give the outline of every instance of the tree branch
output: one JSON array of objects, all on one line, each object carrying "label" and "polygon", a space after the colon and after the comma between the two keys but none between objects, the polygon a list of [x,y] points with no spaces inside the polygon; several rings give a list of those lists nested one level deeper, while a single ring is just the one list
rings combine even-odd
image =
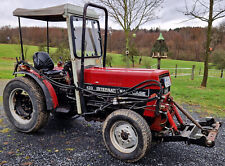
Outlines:
[{"label": "tree branch", "polygon": [[[222,18],[220,15],[225,12],[225,9],[218,12],[218,13],[213,16],[213,20],[219,19],[216,17]],[[223,17],[224,17],[224,16],[223,15]]]}]

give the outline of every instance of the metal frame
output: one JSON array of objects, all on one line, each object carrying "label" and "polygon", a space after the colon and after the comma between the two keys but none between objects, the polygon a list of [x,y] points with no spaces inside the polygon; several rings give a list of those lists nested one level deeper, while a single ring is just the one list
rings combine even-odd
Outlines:
[{"label": "metal frame", "polygon": [[[76,47],[75,36],[76,38],[74,31],[74,26],[73,19],[75,18],[82,19],[82,17],[75,16],[71,15],[73,16],[70,16],[70,21],[71,31],[72,37],[71,35],[72,39],[73,47],[74,57],[78,59],[81,59],[82,57],[77,56],[76,51]],[[84,57],[85,58],[98,58],[102,57],[102,42],[100,42],[101,51],[101,55],[96,56],[92,56]],[[100,25],[98,20],[90,19],[87,20],[92,20],[97,22],[98,26],[98,30],[99,32],[97,33],[100,33]],[[100,39],[101,41],[101,35],[99,35]]]},{"label": "metal frame", "polygon": [[19,29],[19,35],[20,39],[21,49],[22,60],[26,59],[24,57],[23,43],[22,35],[21,22],[20,17],[18,17]]},{"label": "metal frame", "polygon": [[[76,56],[76,51],[74,31],[73,21],[74,15],[72,14],[67,16],[67,24],[69,41],[71,58],[73,74],[74,83],[76,87],[80,87],[82,90],[84,86],[84,69],[85,63],[84,59],[86,59],[86,63],[90,62],[93,59],[101,58],[102,56],[102,41],[101,44],[101,56],[96,56],[86,57],[84,56],[85,48],[85,41],[86,21],[88,19],[97,21],[99,30],[98,28],[99,34],[100,32],[99,20],[87,18],[87,9],[89,6],[100,9],[104,10],[105,14],[105,39],[104,43],[103,60],[103,67],[105,67],[106,59],[107,38],[108,22],[108,14],[107,9],[101,6],[90,3],[86,3],[84,7],[83,12],[83,19],[82,34],[81,53],[81,57]],[[76,88],[75,93],[76,98],[77,110],[78,114],[88,113],[87,112],[87,111],[83,94],[78,90]],[[76,17],[80,18],[77,16],[76,16]],[[79,65],[80,62],[80,67]]]},{"label": "metal frame", "polygon": [[84,58],[86,58],[84,54],[85,50],[85,39],[86,27],[87,13],[87,9],[89,6],[92,7],[104,10],[105,14],[105,35],[104,44],[103,61],[103,67],[105,67],[105,63],[107,47],[107,40],[108,24],[108,12],[106,8],[92,3],[88,3],[86,4],[85,5],[83,11],[83,21],[82,34],[82,38],[81,55],[82,55],[81,58],[81,67],[82,65],[82,61],[84,64]]},{"label": "metal frame", "polygon": [[[84,56],[85,48],[85,34],[86,30],[87,10],[88,7],[92,7],[104,10],[105,14],[105,35],[104,44],[103,61],[103,67],[105,67],[106,59],[107,44],[107,40],[108,22],[108,12],[106,8],[92,3],[88,3],[84,5],[83,14],[83,19],[82,36],[81,54],[81,68],[80,77],[80,81],[79,83],[81,88],[84,88],[84,64],[85,54]],[[81,105],[81,109],[82,107],[83,112],[87,112],[85,104],[84,97],[82,93],[80,93]]]},{"label": "metal frame", "polygon": [[[21,23],[21,19],[22,18],[18,17],[19,29],[19,35],[20,39],[21,51],[22,60],[25,60],[24,56],[23,43],[22,30]],[[45,21],[47,22],[47,31],[46,38],[47,42],[46,40],[47,47],[47,51],[49,55],[49,21]]]},{"label": "metal frame", "polygon": [[49,55],[49,21],[47,21],[47,51]]},{"label": "metal frame", "polygon": [[[87,58],[89,59],[94,58],[99,58],[103,56],[103,67],[105,67],[106,61],[107,41],[108,21],[108,12],[106,8],[92,3],[86,3],[83,9],[83,17],[82,34],[81,53],[81,57],[76,56],[76,52],[73,29],[73,20],[72,22],[73,15],[67,15],[66,19],[68,31],[68,34],[70,45],[71,58],[72,66],[74,81],[76,87],[80,87],[82,89],[84,86],[84,59]],[[102,51],[102,42],[100,43],[101,45],[101,56],[85,57],[84,53],[85,51],[85,41],[86,21],[88,18],[87,14],[87,8],[90,7],[101,9],[105,12],[105,26],[104,47],[104,51]],[[83,94],[81,93],[77,90],[75,90],[76,97],[77,101],[77,106],[78,114],[82,114],[82,112],[87,112],[84,99]],[[20,39],[22,56],[22,60],[26,60],[24,58],[23,41],[22,36],[22,31],[20,19],[20,16],[18,16],[19,26]],[[49,54],[49,20],[47,20],[47,32],[46,36],[47,42],[47,51]],[[98,24],[98,31],[100,34],[100,28],[99,21],[96,20]],[[77,61],[78,63],[80,59],[80,73],[77,71],[79,71]]]}]

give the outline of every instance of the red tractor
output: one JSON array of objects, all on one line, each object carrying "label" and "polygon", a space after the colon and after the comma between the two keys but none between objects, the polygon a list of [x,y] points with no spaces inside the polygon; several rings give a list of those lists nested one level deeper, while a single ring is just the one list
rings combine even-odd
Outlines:
[{"label": "red tractor", "polygon": [[[42,128],[47,122],[50,113],[56,116],[66,118],[82,116],[87,120],[101,121],[104,122],[102,130],[104,143],[111,154],[116,158],[129,162],[133,162],[137,161],[143,157],[149,149],[152,141],[162,142],[168,142],[183,141],[189,144],[195,144],[208,147],[214,147],[216,136],[221,123],[217,122],[212,118],[207,118],[202,122],[197,121],[177,104],[170,95],[171,80],[170,75],[168,70],[147,69],[113,68],[106,67],[106,53],[108,21],[108,14],[106,8],[92,3],[87,3],[83,8],[69,4],[53,7],[34,10],[26,9],[16,9],[13,15],[18,17],[19,23],[22,57],[17,60],[14,73],[15,78],[8,83],[4,90],[3,100],[5,113],[16,130],[27,133],[35,132]],[[24,18],[47,21],[47,47],[48,52],[36,52],[33,57],[33,66],[24,60],[22,35],[20,19]],[[53,62],[49,55],[49,43],[48,22],[66,21],[67,25],[70,51],[70,60],[55,67]],[[104,40],[102,40],[100,24],[97,15],[93,9],[86,9],[89,7],[105,11],[105,19]],[[180,112],[193,123],[187,125],[182,119]]]}]

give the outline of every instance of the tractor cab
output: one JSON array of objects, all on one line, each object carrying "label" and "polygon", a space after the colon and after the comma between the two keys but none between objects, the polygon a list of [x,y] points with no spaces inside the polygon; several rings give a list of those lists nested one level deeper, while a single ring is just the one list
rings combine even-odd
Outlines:
[{"label": "tractor cab", "polygon": [[[171,82],[168,70],[142,69],[116,68],[110,68],[106,67],[106,55],[108,20],[108,14],[106,8],[93,4],[88,3],[83,8],[70,4],[47,8],[39,9],[16,9],[13,14],[18,17],[19,23],[22,54],[22,59],[24,59],[23,50],[23,42],[20,19],[23,18],[46,21],[47,25],[47,32],[46,36],[47,42],[47,52],[38,52],[33,55],[34,68],[42,72],[48,77],[56,81],[60,78],[61,80],[66,79],[60,82],[72,85],[78,88],[83,88],[87,90],[93,90],[99,93],[112,92],[116,93],[121,90],[126,90],[147,80],[154,80],[158,82],[162,82],[163,90],[162,90],[164,94],[168,94],[170,91]],[[67,23],[70,53],[70,61],[65,63],[64,67],[54,67],[54,63],[49,56],[49,22],[61,22],[63,21]],[[77,113],[80,114],[95,111],[93,107],[89,108],[89,98],[87,99],[84,93],[82,93],[78,90],[74,90],[74,92],[76,100]],[[89,7],[96,8],[105,11],[105,19],[104,38],[103,40],[98,15],[93,9],[89,9]],[[149,86],[144,89],[141,89],[134,93],[142,97],[149,97],[157,91],[160,88],[156,85],[151,91]],[[167,86],[163,86],[165,82]]]},{"label": "tractor cab", "polygon": [[[22,55],[22,60],[24,60],[23,45],[22,31],[21,24],[21,18],[31,19],[43,21],[46,21],[47,29],[46,39],[47,41],[47,53],[43,52],[39,52],[35,53],[33,57],[34,62],[34,66],[38,71],[42,70],[48,76],[52,78],[56,77],[60,77],[60,74],[66,77],[65,72],[61,73],[62,70],[66,71],[71,78],[66,78],[71,80],[62,82],[68,82],[72,83],[77,87],[81,86],[82,88],[84,85],[84,69],[92,67],[105,67],[106,48],[107,42],[107,35],[108,17],[107,10],[103,7],[93,4],[88,4],[83,8],[75,5],[69,4],[65,4],[63,5],[40,9],[16,9],[13,13],[13,15],[18,17],[19,24],[20,36]],[[62,67],[55,67],[53,62],[49,56],[49,22],[66,22],[67,24],[70,54],[70,61],[66,62],[63,69]],[[102,45],[101,30],[99,22],[99,17],[97,13],[92,9],[86,9],[89,7],[94,7],[105,11],[106,18],[105,16],[104,49]],[[75,91],[76,101],[77,101],[76,105],[78,113],[81,114],[80,96],[82,96],[79,91]]]}]

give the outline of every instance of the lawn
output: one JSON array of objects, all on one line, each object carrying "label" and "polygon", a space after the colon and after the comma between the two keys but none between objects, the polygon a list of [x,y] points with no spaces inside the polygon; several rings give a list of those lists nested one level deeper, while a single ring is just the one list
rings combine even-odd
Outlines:
[{"label": "lawn", "polygon": [[213,77],[209,77],[208,80],[207,88],[204,88],[200,87],[201,81],[202,81],[202,77],[197,77],[193,80],[186,76],[182,77],[180,77],[176,78],[172,77],[172,84],[171,91],[172,95],[177,102],[178,100],[178,103],[187,103],[191,105],[199,105],[202,107],[197,111],[201,111],[201,112],[209,115],[213,115],[219,117],[225,117],[225,79],[217,78]]},{"label": "lawn", "polygon": [[[16,61],[16,57],[18,57],[19,58],[21,54],[20,49],[20,45],[12,44],[0,44],[0,79],[9,79],[13,78],[12,72],[13,74],[14,65]],[[34,53],[38,51],[38,47],[36,46],[25,45],[24,48],[24,52],[26,52],[26,57],[25,57],[28,62],[32,62],[32,57]],[[55,51],[55,48],[51,48],[50,51]]]},{"label": "lawn", "polygon": [[[195,65],[196,67],[195,73],[196,75],[194,80],[190,80],[190,76],[179,76],[175,79],[172,75],[172,85],[171,92],[173,97],[180,103],[187,103],[193,105],[199,105],[201,109],[200,110],[205,113],[212,114],[215,116],[225,117],[225,79],[217,77],[209,77],[208,84],[207,88],[201,88],[200,86],[202,78],[203,67],[203,63],[201,62],[185,61],[177,60],[163,59],[161,62],[161,68],[169,69],[171,74],[174,74],[176,63],[178,67],[178,76],[180,74],[190,73],[191,71],[192,65]],[[0,44],[0,79],[8,79],[13,78],[12,74],[16,56],[17,58],[20,54],[20,45],[10,45]],[[151,67],[156,69],[156,60],[148,57],[143,57],[141,65],[138,65],[138,57],[136,57],[136,62],[135,67],[144,68]],[[109,53],[112,57],[112,67],[124,67],[127,65],[123,61],[122,55]],[[32,55],[38,50],[38,46],[26,46],[28,49],[27,53],[27,57],[28,61],[32,62]],[[53,47],[51,50],[52,51],[56,50]],[[188,69],[179,69],[180,68],[190,68]],[[201,73],[199,73],[201,67]]]},{"label": "lawn", "polygon": [[[13,78],[12,73],[14,68],[14,64],[16,61],[16,57],[19,57],[21,53],[20,52],[20,45],[10,44],[0,44],[0,78],[3,79]],[[35,53],[38,49],[38,47],[36,46],[25,46],[25,48],[29,48],[27,50],[27,58],[30,62],[31,61],[33,53]]]},{"label": "lawn", "polygon": [[[203,69],[203,65],[204,66],[202,62],[184,61],[180,60],[162,59],[161,62],[161,68],[175,68],[176,64],[178,65],[178,68],[192,68],[192,65],[195,65],[196,67],[196,69]],[[139,59],[139,57],[135,57],[136,61],[135,67],[146,68],[145,63],[145,61],[148,61],[153,68],[155,68],[157,63],[157,59],[153,59],[149,57],[145,56],[147,57],[143,57],[141,65],[138,65]],[[112,66],[118,66],[123,67],[127,65],[123,62],[123,55],[119,54],[115,54],[109,53],[106,55],[111,55],[113,57],[112,62]],[[129,65],[131,66],[132,64],[130,63]]]}]

